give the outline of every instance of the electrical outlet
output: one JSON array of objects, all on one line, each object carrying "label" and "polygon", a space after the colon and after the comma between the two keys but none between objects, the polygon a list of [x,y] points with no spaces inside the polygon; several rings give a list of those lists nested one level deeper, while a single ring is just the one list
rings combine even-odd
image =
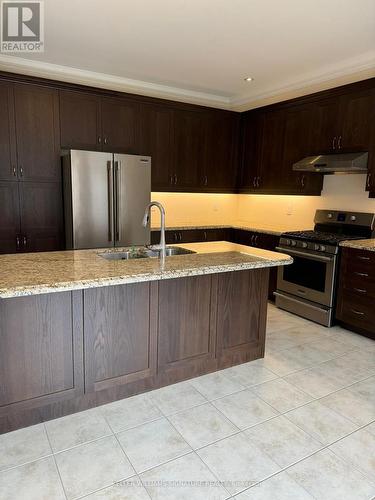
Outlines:
[{"label": "electrical outlet", "polygon": [[294,207],[293,208],[293,204],[292,202],[288,204],[287,207],[286,215],[291,216],[293,215],[293,211]]}]

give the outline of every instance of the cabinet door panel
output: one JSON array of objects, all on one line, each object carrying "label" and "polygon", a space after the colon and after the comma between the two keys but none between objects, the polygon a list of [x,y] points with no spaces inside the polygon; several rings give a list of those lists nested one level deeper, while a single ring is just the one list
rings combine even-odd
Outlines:
[{"label": "cabinet door panel", "polygon": [[347,151],[359,150],[368,151],[370,143],[373,142],[372,135],[375,130],[374,124],[375,114],[375,90],[371,90],[360,92],[354,92],[341,97],[340,123],[340,141],[338,144],[342,150]]},{"label": "cabinet door panel", "polygon": [[340,103],[339,98],[334,97],[316,102],[314,106],[313,116],[311,117],[312,135],[312,149],[311,154],[316,154],[329,153],[335,150],[337,146],[339,113]]},{"label": "cabinet door panel", "polygon": [[59,117],[58,94],[56,90],[29,85],[15,85],[15,106],[17,149],[19,175],[21,179],[32,181],[61,181],[60,151],[59,142]]},{"label": "cabinet door panel", "polygon": [[274,111],[264,112],[261,117],[261,136],[260,155],[259,174],[260,180],[259,184],[260,190],[269,191],[283,191],[287,186],[288,180],[285,176],[283,170],[282,158],[285,128],[285,118],[284,111]]},{"label": "cabinet door panel", "polygon": [[63,227],[63,207],[61,187],[61,183],[36,183],[26,182],[20,184],[21,229],[22,236],[26,237],[25,244],[21,250],[30,252],[41,251],[48,251],[61,250],[63,247],[62,225]]},{"label": "cabinet door panel", "polygon": [[139,152],[139,104],[119,98],[103,98],[101,105],[102,129],[102,142],[104,151],[135,154]]},{"label": "cabinet door panel", "polygon": [[241,165],[239,183],[239,189],[249,191],[256,189],[256,179],[258,175],[258,170],[260,129],[260,124],[259,113],[255,111],[251,111],[243,114],[241,118]]},{"label": "cabinet door panel", "polygon": [[253,352],[259,349],[263,343],[265,332],[265,322],[266,312],[265,307],[268,290],[268,269],[255,270],[218,274],[217,331],[217,348],[218,356],[234,355],[238,352],[245,351]]},{"label": "cabinet door panel", "polygon": [[47,397],[57,393],[61,396],[67,395],[79,387],[81,381],[78,376],[81,361],[79,355],[79,338],[75,336],[74,330],[72,296],[71,292],[66,292],[9,299],[0,301],[0,378],[1,382],[0,399],[0,406],[29,401],[33,399]]},{"label": "cabinet door panel", "polygon": [[60,117],[61,139],[61,147],[66,148],[89,150],[101,150],[101,145],[102,141],[101,134],[100,98],[92,94],[68,91],[60,91]]},{"label": "cabinet door panel", "polygon": [[95,391],[149,377],[154,374],[156,361],[155,356],[156,349],[153,313],[150,292],[152,284],[148,283],[121,285],[88,290],[84,291],[84,322],[86,386],[86,390]]},{"label": "cabinet door panel", "polygon": [[15,129],[13,95],[13,87],[10,85],[0,83],[0,114],[1,118],[0,123],[0,180],[14,180],[17,176],[16,160],[15,141]]},{"label": "cabinet door panel", "polygon": [[283,176],[285,179],[286,185],[291,192],[301,192],[301,194],[320,193],[323,185],[323,176],[315,173],[302,173],[293,171],[293,164],[301,159],[310,155],[312,148],[312,137],[313,131],[311,126],[314,109],[314,105],[305,105],[303,106],[296,106],[292,107],[285,112],[285,131],[283,151]]},{"label": "cabinet door panel", "polygon": [[211,287],[211,276],[197,276],[193,277],[159,281],[159,316],[158,327],[159,331],[158,358],[158,366],[161,371],[183,367],[197,361],[204,361],[214,356],[214,339],[210,317]]},{"label": "cabinet door panel", "polygon": [[236,184],[237,170],[237,147],[239,127],[238,117],[236,113],[222,112],[219,111],[208,114],[206,121],[207,131],[206,154],[206,162],[205,173],[201,180],[203,188],[216,189],[223,191],[233,192]]},{"label": "cabinet door panel", "polygon": [[196,189],[199,187],[205,160],[204,154],[206,145],[204,117],[204,113],[197,111],[176,110],[174,116],[174,147],[173,164],[172,169],[175,174],[175,189]]},{"label": "cabinet door panel", "polygon": [[171,168],[173,137],[173,114],[172,110],[161,106],[143,105],[141,109],[140,142],[140,150],[141,154],[150,155],[152,158],[152,190],[157,191],[163,189],[170,190],[172,185]]},{"label": "cabinet door panel", "polygon": [[0,215],[1,213],[0,222],[0,253],[14,253],[17,249],[16,239],[20,232],[19,200],[18,182],[0,182]]}]

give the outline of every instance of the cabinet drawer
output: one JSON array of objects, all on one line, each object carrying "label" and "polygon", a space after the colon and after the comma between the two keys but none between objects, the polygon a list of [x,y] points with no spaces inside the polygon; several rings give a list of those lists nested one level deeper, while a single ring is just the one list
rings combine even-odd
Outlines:
[{"label": "cabinet drawer", "polygon": [[360,250],[349,248],[345,248],[342,255],[343,259],[343,263],[345,267],[350,266],[351,269],[358,270],[368,269],[370,271],[375,272],[374,265],[375,267],[375,252],[368,251],[364,250]]},{"label": "cabinet drawer", "polygon": [[341,277],[341,283],[343,288],[345,292],[351,293],[358,296],[372,298],[374,301],[375,297],[375,273],[371,274],[367,272],[351,271],[347,270]]},{"label": "cabinet drawer", "polygon": [[375,330],[375,312],[373,299],[366,297],[361,297],[347,291],[343,290],[340,297],[338,313],[338,318],[345,323],[368,331],[373,333]]}]

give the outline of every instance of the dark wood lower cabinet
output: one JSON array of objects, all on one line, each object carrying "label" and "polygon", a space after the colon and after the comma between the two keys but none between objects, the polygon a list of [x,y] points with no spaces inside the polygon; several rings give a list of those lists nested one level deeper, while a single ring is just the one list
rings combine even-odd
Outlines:
[{"label": "dark wood lower cabinet", "polygon": [[97,391],[121,384],[127,383],[154,375],[156,370],[156,329],[157,311],[156,296],[150,292],[158,285],[154,283],[141,283],[119,286],[113,286],[93,289],[84,291],[84,335],[85,357],[85,391]]},{"label": "dark wood lower cabinet", "polygon": [[0,253],[13,253],[17,251],[17,244],[20,231],[20,218],[19,195],[19,182],[14,182],[5,181],[0,183]]},{"label": "dark wood lower cabinet", "polygon": [[64,292],[9,299],[0,301],[0,417],[21,410],[26,407],[30,408],[42,406],[53,401],[74,397],[83,393],[83,358],[81,307],[82,309],[81,292]]},{"label": "dark wood lower cabinet", "polygon": [[0,433],[83,410],[263,356],[267,299],[267,269],[260,269],[149,282],[0,300]]}]

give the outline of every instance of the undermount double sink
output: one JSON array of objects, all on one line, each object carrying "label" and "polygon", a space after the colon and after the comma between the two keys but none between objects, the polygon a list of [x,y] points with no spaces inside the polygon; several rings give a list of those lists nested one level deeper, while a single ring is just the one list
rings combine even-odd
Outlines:
[{"label": "undermount double sink", "polygon": [[[145,258],[155,258],[159,257],[159,251],[151,248],[143,247],[135,247],[125,251],[115,251],[99,253],[98,255],[103,258],[109,260],[127,260]],[[179,247],[167,246],[166,249],[166,257],[180,255],[193,254],[197,252]]]}]

